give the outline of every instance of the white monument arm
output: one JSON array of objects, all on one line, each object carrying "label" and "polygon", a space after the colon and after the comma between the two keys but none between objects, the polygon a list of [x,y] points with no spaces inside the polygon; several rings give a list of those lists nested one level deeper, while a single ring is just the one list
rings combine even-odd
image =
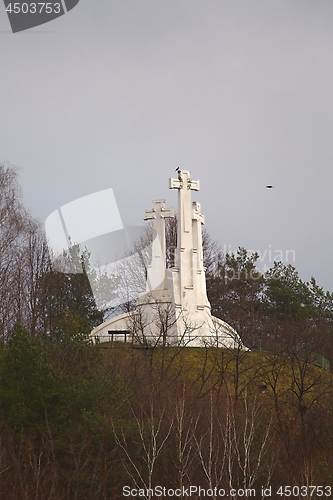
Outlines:
[{"label": "white monument arm", "polygon": [[146,220],[152,220],[156,219],[156,210],[157,209],[153,208],[152,209],[144,211],[144,215],[143,219]]},{"label": "white monument arm", "polygon": [[190,180],[189,178],[187,186],[189,190],[199,191],[200,189],[200,181],[198,180]]},{"label": "white monument arm", "polygon": [[182,180],[171,178],[169,180],[169,188],[172,189],[182,189],[183,185],[183,184]]},{"label": "white monument arm", "polygon": [[167,208],[161,207],[161,213],[160,215],[162,219],[169,218],[174,218],[175,216],[174,208]]}]

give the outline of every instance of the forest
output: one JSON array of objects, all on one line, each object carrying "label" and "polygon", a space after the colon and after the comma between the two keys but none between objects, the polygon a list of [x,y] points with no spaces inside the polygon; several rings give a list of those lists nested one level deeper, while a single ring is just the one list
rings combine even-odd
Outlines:
[{"label": "forest", "polygon": [[[112,347],[90,341],[89,334],[111,311],[97,309],[90,285],[92,279],[101,279],[89,268],[89,256],[74,246],[66,259],[82,262],[84,273],[53,271],[41,223],[32,218],[23,205],[17,172],[13,166],[2,164],[0,171],[0,499],[97,500],[140,497],[147,499],[158,497],[156,486],[165,488],[164,498],[188,498],[191,485],[204,488],[208,497],[216,499],[236,491],[232,498],[270,498],[330,498],[333,485],[333,385],[331,370],[333,358],[333,294],[322,289],[313,277],[308,283],[302,280],[294,266],[276,261],[264,275],[257,268],[258,255],[240,247],[235,254],[223,254],[217,242],[204,232],[204,252],[208,295],[214,315],[229,323],[240,335],[248,349],[196,348],[119,344]],[[205,496],[191,489],[191,499]],[[170,226],[168,230],[171,240],[175,230]],[[123,310],[129,310],[134,304],[126,303]]]}]

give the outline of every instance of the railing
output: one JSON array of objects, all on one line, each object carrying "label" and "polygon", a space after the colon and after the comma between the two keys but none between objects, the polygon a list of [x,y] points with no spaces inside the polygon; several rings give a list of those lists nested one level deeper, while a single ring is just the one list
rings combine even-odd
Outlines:
[{"label": "railing", "polygon": [[[130,331],[120,331],[114,330],[109,332],[108,335],[100,336],[96,337],[96,340],[100,343],[102,347],[110,347],[114,348],[127,346],[137,348],[143,348],[148,349],[160,346],[171,347],[183,347],[187,344],[196,339],[196,337],[190,338],[185,342],[179,342],[175,341],[172,344],[172,338],[166,343],[163,339],[156,336],[145,336],[141,338],[132,334]],[[311,364],[317,366],[326,371],[330,371],[330,362],[328,358],[318,353],[313,352],[311,355]],[[276,355],[278,354],[282,355],[282,352],[278,353],[268,349],[260,342],[251,346],[251,351],[264,352],[268,354]]]},{"label": "railing", "polygon": [[[282,355],[287,354],[282,350],[280,351],[276,350],[268,349],[265,341],[257,338],[254,338],[251,346],[251,350],[254,351],[264,352],[265,353],[275,355]],[[330,362],[328,358],[320,354],[315,352],[310,352],[310,363],[321,368],[326,371],[330,372]],[[304,361],[309,358],[305,354],[302,358],[302,348],[297,349],[298,354],[300,358]]]}]

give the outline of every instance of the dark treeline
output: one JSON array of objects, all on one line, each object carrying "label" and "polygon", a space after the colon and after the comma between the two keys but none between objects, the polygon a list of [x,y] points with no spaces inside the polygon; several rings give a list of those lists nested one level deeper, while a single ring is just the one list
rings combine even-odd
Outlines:
[{"label": "dark treeline", "polygon": [[[229,488],[256,489],[258,498],[262,486],[270,485],[275,492],[280,485],[331,485],[333,464],[332,419],[333,395],[331,374],[314,366],[309,359],[295,351],[282,355],[212,348],[171,348],[139,349],[123,346],[103,349],[102,345],[91,345],[82,337],[70,332],[74,325],[70,316],[65,327],[67,335],[60,340],[51,341],[46,335],[33,336],[21,327],[16,326],[8,343],[2,345],[0,351],[0,433],[1,443],[0,466],[0,491],[3,499],[101,499],[120,498],[125,485],[145,490],[160,484],[168,489],[198,485],[204,488]],[[143,498],[154,498],[148,492]]]},{"label": "dark treeline", "polygon": [[[76,274],[55,272],[52,268],[42,227],[39,222],[33,219],[26,211],[22,203],[20,190],[17,180],[17,173],[15,169],[6,165],[0,165],[0,318],[0,338],[7,342],[16,323],[20,323],[34,336],[42,332],[54,335],[61,330],[63,318],[67,317],[69,310],[75,320],[77,329],[81,333],[89,333],[93,327],[103,321],[103,313],[99,312],[95,305],[86,273],[82,272]],[[76,262],[81,259],[87,267],[88,263],[85,255],[78,256],[78,247],[74,246],[66,258],[72,262]]]},{"label": "dark treeline", "polygon": [[249,255],[245,249],[239,248],[236,254],[223,256],[219,252],[207,272],[207,291],[212,307],[212,314],[228,322],[238,331],[244,343],[252,349],[262,349],[278,353],[288,352],[292,348],[302,349],[326,356],[329,360],[333,360],[333,294],[325,291],[317,284],[313,276],[309,282],[302,281],[296,269],[290,264],[275,261],[272,266],[265,274],[261,274],[256,267],[256,263],[259,257],[256,253]]},{"label": "dark treeline", "polygon": [[[302,281],[293,267],[278,262],[263,276],[256,268],[257,257],[240,248],[236,255],[223,255],[216,244],[205,234],[204,247],[208,292],[213,314],[225,320],[235,328],[252,351],[208,348],[174,348],[160,347],[141,349],[123,345],[110,349],[90,342],[87,337],[92,328],[103,321],[103,313],[96,308],[87,277],[89,270],[87,255],[80,255],[74,246],[67,259],[77,262],[81,258],[85,272],[76,274],[53,272],[41,226],[29,216],[22,203],[15,170],[3,164],[0,168],[0,337],[0,497],[6,499],[104,499],[121,498],[124,485],[145,489],[159,485],[171,488],[193,485],[209,488],[256,488],[258,498],[262,486],[271,485],[274,492],[280,485],[332,485],[333,467],[332,417],[333,393],[331,373],[315,366],[315,352],[332,360],[332,295],[323,291],[312,278],[309,284]],[[141,498],[153,498],[150,491]]]}]

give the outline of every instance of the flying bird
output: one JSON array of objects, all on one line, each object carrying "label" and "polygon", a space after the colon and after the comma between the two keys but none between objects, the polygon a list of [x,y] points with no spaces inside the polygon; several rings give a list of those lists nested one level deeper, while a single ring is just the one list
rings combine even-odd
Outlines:
[{"label": "flying bird", "polygon": [[175,170],[175,171],[179,171],[180,169],[178,166]]},{"label": "flying bird", "polygon": [[271,185],[266,185],[266,188],[271,189],[274,187]]}]

